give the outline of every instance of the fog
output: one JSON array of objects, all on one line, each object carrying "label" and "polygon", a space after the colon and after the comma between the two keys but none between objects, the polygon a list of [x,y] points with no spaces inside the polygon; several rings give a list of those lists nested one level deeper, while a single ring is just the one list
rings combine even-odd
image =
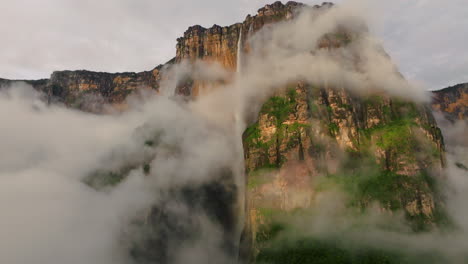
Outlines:
[{"label": "fog", "polygon": [[[378,41],[367,30],[364,24],[367,18],[360,0],[320,13],[313,9],[305,9],[297,18],[260,31],[250,38],[251,52],[245,55],[239,73],[227,72],[216,65],[199,62],[192,65],[184,63],[167,70],[168,79],[162,85],[160,94],[151,93],[129,100],[130,108],[126,113],[107,115],[94,115],[44,103],[39,95],[26,85],[18,84],[0,89],[0,120],[3,130],[0,139],[0,210],[3,216],[0,222],[0,263],[45,263],[133,263],[129,252],[135,220],[151,214],[160,206],[179,227],[186,230],[197,230],[196,239],[190,243],[171,237],[163,223],[156,223],[156,228],[170,237],[155,237],[173,242],[155,250],[168,251],[171,263],[233,263],[237,261],[230,250],[237,249],[243,224],[245,178],[243,173],[242,132],[259,110],[265,99],[289,83],[303,81],[322,86],[346,87],[357,93],[385,93],[425,103],[430,99],[420,86],[405,81]],[[220,177],[225,171],[234,187],[233,209],[234,226],[227,233],[221,221],[213,220],[206,211],[180,199],[177,190],[218,182],[228,186]],[[174,95],[175,86],[186,74],[208,83],[227,79],[225,86],[220,84],[212,92],[188,102]],[[101,189],[86,185],[83,180],[95,171],[116,169],[128,164],[133,164],[122,183]],[[343,28],[357,33],[349,45],[329,50],[316,50],[317,43],[323,35]],[[430,235],[403,237],[411,246],[434,237]],[[366,234],[370,241],[386,243],[392,239],[382,239],[380,230]],[[462,232],[454,250],[464,251],[465,237]],[[450,166],[455,172],[448,178],[452,184],[464,179],[456,175],[459,171]],[[303,230],[312,232],[330,230],[326,225],[318,225],[319,229],[309,228]],[[427,248],[438,247],[437,242],[419,244]],[[453,203],[453,212],[458,212],[457,203]],[[238,241],[226,246],[226,240]],[[151,171],[145,171],[145,164],[150,165]],[[458,189],[467,185],[454,184]],[[334,205],[334,199],[324,199]],[[326,215],[322,219],[336,220]],[[468,193],[461,189],[457,193]]]}]

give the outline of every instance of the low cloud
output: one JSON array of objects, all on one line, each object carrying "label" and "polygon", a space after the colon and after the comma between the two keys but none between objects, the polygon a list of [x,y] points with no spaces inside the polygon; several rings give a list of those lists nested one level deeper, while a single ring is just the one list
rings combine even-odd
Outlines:
[{"label": "low cloud", "polygon": [[[280,23],[276,27],[262,30],[250,39],[253,47],[239,73],[228,73],[214,65],[202,63],[175,66],[161,89],[162,96],[148,96],[134,108],[120,115],[97,116],[59,107],[44,104],[30,87],[18,85],[0,91],[0,121],[2,125],[0,172],[0,210],[7,216],[0,221],[1,242],[0,263],[130,263],[125,232],[134,228],[131,224],[135,216],[162,215],[166,222],[155,224],[157,239],[165,239],[173,242],[154,249],[173,254],[167,257],[175,262],[207,263],[215,258],[217,264],[234,261],[244,217],[243,198],[244,178],[241,134],[252,117],[256,116],[264,100],[291,82],[304,81],[323,86],[346,87],[358,93],[382,92],[423,102],[428,99],[422,90],[404,80],[380,46],[363,27],[360,5],[344,5],[319,15],[314,9],[307,9],[295,20]],[[197,207],[208,203],[202,198],[191,194],[199,186],[212,183],[230,187],[234,197],[226,197],[233,203],[231,224],[227,233],[221,221],[214,221],[207,210]],[[225,85],[190,102],[171,96],[179,80],[188,75],[210,82],[228,79]],[[96,170],[112,170],[127,162],[133,163],[123,182],[115,187],[97,191],[83,183],[83,179]],[[343,28],[358,32],[354,42],[336,49],[315,49],[322,35]],[[196,230],[195,239],[188,243],[177,237],[172,241],[170,230],[164,229],[164,224],[173,225],[184,230]]]}]

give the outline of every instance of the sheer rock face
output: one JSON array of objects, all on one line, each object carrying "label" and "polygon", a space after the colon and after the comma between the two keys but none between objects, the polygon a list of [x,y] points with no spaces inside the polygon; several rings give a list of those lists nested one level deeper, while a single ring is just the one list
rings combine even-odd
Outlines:
[{"label": "sheer rock face", "polygon": [[84,71],[68,71],[54,72],[49,81],[49,86],[53,95],[61,98],[66,97],[73,101],[82,94],[89,93],[95,93],[107,98],[111,103],[123,101],[127,95],[138,88],[147,88],[156,90],[158,87],[158,82],[160,79],[159,67],[151,71],[138,73],[119,73],[115,74]]},{"label": "sheer rock face", "polygon": [[[321,175],[333,175],[341,172],[353,158],[357,158],[355,165],[366,162],[365,158],[372,160],[377,169],[410,177],[418,177],[422,171],[440,171],[444,162],[444,146],[441,134],[428,107],[390,98],[384,95],[366,98],[356,96],[344,89],[321,88],[300,84],[295,87],[290,87],[288,92],[275,96],[264,105],[257,122],[250,126],[244,134],[245,160],[247,172],[254,176],[257,170],[269,168],[280,169],[273,176],[275,181],[283,182],[285,188],[295,188],[297,181],[281,177],[292,177],[285,172],[298,172],[297,178],[304,182],[312,183],[315,177]],[[288,201],[288,195],[278,190],[277,194],[281,210],[290,210],[309,205],[308,199],[302,205],[294,201]],[[416,214],[423,212],[431,214],[433,207],[432,196],[423,204],[431,204],[430,208],[422,207],[411,209]],[[264,186],[253,184],[251,192],[261,195]],[[281,107],[288,114],[281,117],[276,114]],[[410,204],[413,200],[400,201],[404,207]],[[313,184],[308,184],[308,193],[313,193]],[[298,189],[304,189],[305,184],[298,184]],[[294,99],[288,97],[294,95]]]},{"label": "sheer rock face", "polygon": [[48,101],[62,103],[67,106],[91,112],[101,113],[106,110],[102,108],[107,104],[115,106],[122,106],[127,96],[139,89],[149,89],[154,91],[158,91],[161,78],[162,65],[161,65],[150,71],[135,73],[130,72],[126,73],[115,73],[95,72],[82,70],[78,71],[58,71],[53,73],[49,79],[35,81],[23,80],[0,80],[0,86],[8,86],[17,83],[26,83],[46,95]]},{"label": "sheer rock face", "polygon": [[[216,25],[208,29],[197,25],[189,28],[182,37],[177,40],[177,45],[176,62],[202,60],[206,62],[214,62],[219,64],[228,70],[235,71],[241,65],[236,65],[240,62],[239,55],[249,49],[247,41],[254,33],[265,25],[283,20],[292,18],[299,7],[303,6],[303,4],[291,1],[284,5],[279,1],[258,10],[258,14],[254,16],[248,15],[244,22],[224,27]],[[212,86],[205,82],[194,80],[189,80],[191,89],[178,89],[178,92],[187,96],[196,96],[201,95]],[[331,4],[325,4],[327,7]],[[181,86],[186,88],[186,85]]]},{"label": "sheer rock face", "polygon": [[404,212],[410,224],[416,228],[433,226],[438,220],[438,215],[442,206],[440,197],[430,178],[440,176],[444,165],[445,153],[442,135],[428,106],[403,101],[383,95],[373,95],[368,97],[358,96],[343,88],[316,87],[302,83],[288,87],[268,100],[264,105],[256,122],[247,129],[243,136],[245,162],[248,181],[247,201],[248,215],[246,242],[254,256],[261,248],[258,236],[263,237],[264,226],[272,222],[272,215],[280,216],[289,212],[312,209],[320,196],[320,189],[324,177],[329,181],[336,181],[338,186],[344,182],[347,187],[352,186],[358,191],[349,194],[353,205],[363,209],[378,201],[382,211],[393,211],[400,210]]},{"label": "sheer rock face", "polygon": [[182,37],[177,40],[177,49],[176,62],[180,62],[184,60],[194,61],[200,59],[207,61],[215,61],[227,68],[232,70],[236,69],[238,46],[240,40],[243,47],[245,42],[252,33],[269,23],[277,22],[286,18],[291,18],[295,9],[303,5],[295,2],[289,2],[285,5],[280,2],[276,2],[258,10],[258,14],[254,16],[247,16],[243,23],[239,23],[229,26],[223,27],[216,25],[208,29],[198,25],[189,28]]},{"label": "sheer rock face", "polygon": [[465,120],[468,116],[468,84],[460,84],[437,91],[433,91],[433,97],[432,108],[436,111],[442,112],[447,119],[453,122],[457,120]]},{"label": "sheer rock face", "polygon": [[207,29],[197,25],[189,28],[184,34],[184,37],[177,39],[177,51],[176,62],[180,62],[184,60],[194,61],[200,59],[207,61],[215,61],[227,68],[232,69],[236,69],[237,49],[237,45],[239,38],[239,33],[241,28],[241,24],[236,24],[229,27],[222,27],[215,25],[211,28]]}]

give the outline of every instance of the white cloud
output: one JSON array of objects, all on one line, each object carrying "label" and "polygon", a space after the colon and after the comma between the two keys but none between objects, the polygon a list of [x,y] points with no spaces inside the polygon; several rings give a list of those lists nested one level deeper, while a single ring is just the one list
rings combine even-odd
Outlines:
[{"label": "white cloud", "polygon": [[[227,25],[243,20],[247,14],[255,14],[257,9],[274,0],[228,0],[220,1],[208,0],[192,1],[108,0],[97,1],[83,0],[47,0],[39,1],[31,0],[11,1],[1,0],[0,33],[3,40],[0,50],[0,78],[46,78],[53,70],[76,69],[85,69],[101,71],[137,71],[148,70],[172,58],[175,54],[176,39],[191,25],[198,24],[208,27],[214,24]],[[386,48],[408,78],[424,82],[430,88],[438,88],[459,82],[468,81],[468,52],[465,47],[466,39],[468,35],[468,11],[465,0],[435,1],[379,0],[372,3],[376,6],[373,10],[381,20],[380,25],[373,29],[384,39]],[[305,3],[316,4],[322,1],[306,0]],[[349,2],[352,0],[339,0],[333,2]]]},{"label": "white cloud", "polygon": [[439,89],[454,84],[468,81],[468,51],[466,47],[468,32],[468,11],[465,0],[437,1],[416,1],[397,0],[393,1],[378,1],[375,5],[382,18],[382,26],[375,29],[384,40],[386,48],[400,67],[401,71],[410,79],[424,82],[429,89]]}]

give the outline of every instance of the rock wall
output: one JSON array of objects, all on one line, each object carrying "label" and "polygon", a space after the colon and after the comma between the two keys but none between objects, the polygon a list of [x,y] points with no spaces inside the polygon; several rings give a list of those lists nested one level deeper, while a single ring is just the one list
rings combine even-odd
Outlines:
[{"label": "rock wall", "polygon": [[248,38],[257,30],[267,24],[277,22],[281,20],[291,18],[298,7],[303,6],[303,4],[291,1],[284,5],[279,1],[267,6],[258,10],[258,14],[254,16],[248,15],[244,22],[235,24],[230,26],[223,27],[216,25],[208,29],[198,25],[191,27],[185,32],[183,37],[177,39],[177,49],[176,62],[180,62],[184,60],[194,61],[200,59],[207,61],[214,61],[233,71],[237,68],[237,64],[239,41],[244,47]]},{"label": "rock wall", "polygon": [[468,84],[460,84],[433,92],[433,98],[432,107],[435,111],[439,111],[443,113],[445,117],[451,121],[462,120],[468,118]]},{"label": "rock wall", "polygon": [[[244,21],[230,26],[223,27],[216,25],[208,29],[197,25],[189,28],[182,37],[177,40],[176,62],[202,60],[206,62],[217,63],[221,65],[226,69],[231,71],[235,71],[241,69],[242,58],[243,54],[249,50],[248,40],[254,33],[265,25],[277,22],[286,19],[291,19],[295,13],[303,4],[291,1],[285,4],[278,1],[272,4],[259,9],[257,15],[254,16],[248,15]],[[202,94],[213,86],[202,81],[196,80],[189,80],[191,89],[180,92],[188,96],[197,96]],[[325,3],[324,6],[329,6],[329,3]]]},{"label": "rock wall", "polygon": [[[154,70],[136,73],[131,72],[123,73],[117,73],[95,72],[83,70],[75,71],[58,71],[53,73],[50,78],[36,81],[26,80],[8,80],[0,79],[0,86],[8,86],[17,83],[25,83],[31,86],[38,91],[44,94],[49,102],[62,103],[69,107],[76,108],[85,111],[97,113],[103,113],[107,104],[116,107],[121,107],[126,108],[124,102],[127,97],[139,89],[147,89],[157,92],[162,78],[161,72],[164,66],[159,64]],[[173,63],[169,62],[166,65]]]},{"label": "rock wall", "polygon": [[355,192],[349,194],[354,207],[365,208],[378,201],[383,211],[403,210],[409,221],[416,229],[431,226],[438,221],[439,207],[441,201],[431,177],[439,177],[445,161],[444,146],[442,135],[436,124],[428,106],[418,105],[382,95],[373,95],[368,97],[356,96],[344,89],[317,87],[300,83],[289,87],[283,92],[269,99],[264,105],[257,121],[248,128],[244,134],[244,150],[248,184],[249,218],[251,222],[251,243],[255,244],[259,226],[268,223],[271,212],[286,213],[313,207],[318,193],[319,186],[324,178],[345,189],[350,185]]}]

